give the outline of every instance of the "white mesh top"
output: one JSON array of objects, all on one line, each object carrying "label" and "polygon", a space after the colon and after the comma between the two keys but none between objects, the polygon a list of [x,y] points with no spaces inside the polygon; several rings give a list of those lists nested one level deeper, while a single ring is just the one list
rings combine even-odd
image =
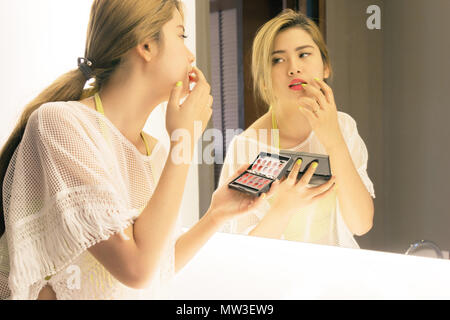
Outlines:
[{"label": "white mesh top", "polygon": [[36,299],[41,289],[48,283],[54,290],[58,299],[160,299],[167,297],[170,281],[174,273],[174,251],[176,238],[179,234],[179,224],[173,234],[172,240],[162,258],[159,273],[149,288],[141,290],[131,289],[121,284],[89,253],[88,248],[114,234],[123,232],[136,219],[151,197],[157,184],[167,158],[167,152],[161,143],[157,144],[150,156],[143,155],[105,116],[78,102],[54,102],[43,105],[30,116],[22,141],[12,157],[5,179],[3,192],[6,231],[0,240],[0,299]]},{"label": "white mesh top", "polygon": [[[282,238],[288,240],[353,248],[360,248],[342,218],[336,193],[332,194],[325,198],[299,210],[290,220]],[[244,133],[233,138],[228,149],[222,170],[219,185],[223,184],[225,180],[235,173],[238,168],[244,164],[252,163],[260,152],[279,153],[280,150],[276,147],[274,142],[268,142],[264,134],[252,137]],[[368,151],[358,132],[356,123],[352,117],[345,113],[338,111],[338,121],[345,140],[355,166],[370,195],[375,198],[373,185],[367,173]],[[264,209],[251,212],[232,220],[222,228],[223,232],[247,234],[258,224],[270,208],[270,198]],[[300,152],[306,152],[320,154],[326,154],[325,149],[312,131],[308,138],[299,145],[289,150]]]}]

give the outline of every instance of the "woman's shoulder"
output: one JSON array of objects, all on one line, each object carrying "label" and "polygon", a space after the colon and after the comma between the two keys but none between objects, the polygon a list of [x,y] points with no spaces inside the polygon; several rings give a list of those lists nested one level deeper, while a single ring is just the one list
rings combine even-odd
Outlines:
[{"label": "woman's shoulder", "polygon": [[344,112],[340,111],[338,111],[338,121],[342,131],[345,133],[351,133],[355,131],[357,127],[357,124],[354,118],[350,115]]},{"label": "woman's shoulder", "polygon": [[48,102],[43,104],[39,107],[30,115],[30,119],[38,118],[41,120],[63,120],[68,119],[72,120],[75,118],[79,118],[86,114],[80,109],[80,108],[75,101],[57,101],[53,102]]},{"label": "woman's shoulder", "polygon": [[342,111],[338,111],[338,119],[340,123],[347,124],[356,124],[356,122],[354,118],[350,115],[349,114]]},{"label": "woman's shoulder", "polygon": [[75,131],[83,132],[87,129],[87,124],[92,120],[88,115],[87,111],[82,110],[80,106],[78,106],[76,102],[68,101],[69,102],[61,101],[54,102],[48,102],[43,104],[30,114],[27,124],[27,130],[35,131],[41,134],[52,135],[52,136],[65,133],[71,134]]}]

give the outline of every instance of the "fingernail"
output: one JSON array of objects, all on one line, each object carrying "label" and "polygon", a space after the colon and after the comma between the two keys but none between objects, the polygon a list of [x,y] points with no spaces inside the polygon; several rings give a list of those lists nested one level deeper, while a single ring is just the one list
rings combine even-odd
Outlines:
[{"label": "fingernail", "polygon": [[305,107],[299,106],[298,109],[301,110]]},{"label": "fingernail", "polygon": [[313,162],[312,165],[312,166],[314,169],[318,167],[318,163],[317,162]]},{"label": "fingernail", "polygon": [[182,81],[180,81],[176,83],[176,87],[181,87],[182,85]]},{"label": "fingernail", "polygon": [[313,78],[317,81],[320,81],[320,79],[318,78]]},{"label": "fingernail", "polygon": [[303,82],[302,86],[305,87],[308,85],[304,83]]},{"label": "fingernail", "polygon": [[264,192],[261,196],[262,199],[264,200],[266,198],[266,194]]},{"label": "fingernail", "polygon": [[298,159],[296,163],[298,164],[296,165],[301,165],[302,161],[302,159]]}]

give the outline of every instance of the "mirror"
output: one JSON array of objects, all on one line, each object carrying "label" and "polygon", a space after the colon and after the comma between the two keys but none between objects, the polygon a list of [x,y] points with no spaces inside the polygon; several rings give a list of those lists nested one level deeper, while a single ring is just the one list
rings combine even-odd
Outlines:
[{"label": "mirror", "polygon": [[[362,249],[378,250],[404,254],[413,243],[422,240],[432,241],[448,254],[450,243],[447,228],[450,224],[450,216],[447,204],[450,154],[447,144],[450,128],[447,122],[449,118],[450,83],[448,79],[450,42],[445,36],[450,24],[445,14],[450,8],[449,0],[437,0],[426,2],[418,0],[259,0],[211,0],[188,2],[189,10],[196,10],[196,14],[190,14],[188,20],[195,17],[197,54],[197,63],[202,70],[209,69],[209,77],[215,102],[211,126],[223,132],[220,140],[215,140],[215,164],[201,163],[198,167],[200,207],[199,213],[205,212],[220,176],[223,160],[233,135],[247,128],[266,111],[254,102],[250,71],[252,42],[258,28],[285,8],[300,10],[317,22],[327,44],[334,74],[329,83],[333,90],[339,110],[351,115],[368,150],[368,175],[373,183],[375,190],[373,227],[368,233],[355,239]],[[3,52],[5,74],[9,74],[18,81],[3,80],[3,91],[8,98],[3,111],[3,127],[0,144],[4,143],[21,109],[48,83],[74,65],[74,56],[82,55],[86,34],[72,29],[63,46],[60,42],[48,41],[59,50],[39,50],[25,59],[18,53],[27,51],[20,41],[12,44],[15,49]],[[86,26],[91,0],[83,0],[83,5],[73,2],[69,11],[77,10],[76,18],[83,16],[85,21],[73,21],[66,24]],[[31,38],[42,39],[38,36],[59,38],[45,28],[58,32],[47,23],[37,23]],[[5,34],[19,20],[10,14],[14,19],[4,19]],[[44,70],[35,66],[48,59],[59,62],[50,65]],[[62,4],[54,12],[66,12],[68,4]],[[23,3],[14,4],[15,11],[23,13],[20,9]],[[207,12],[203,15],[198,14],[200,6],[204,10],[207,3]],[[24,60],[19,64],[10,64],[15,59]],[[36,10],[44,11],[45,6],[36,6]],[[13,71],[12,66],[19,66],[20,70]],[[16,95],[10,98],[14,87]],[[19,79],[24,74],[31,75]]]},{"label": "mirror", "polygon": [[[356,121],[358,131],[369,152],[367,173],[374,185],[376,197],[374,201],[375,212],[372,229],[364,235],[355,238],[362,249],[385,251],[404,254],[413,243],[420,240],[429,240],[438,245],[447,259],[450,242],[447,228],[450,224],[447,183],[450,179],[450,151],[447,140],[450,135],[449,117],[450,84],[448,79],[450,40],[443,36],[450,26],[446,14],[450,8],[450,2],[443,0],[428,2],[417,0],[314,0],[254,1],[210,0],[211,64],[212,88],[215,99],[213,118],[213,127],[224,131],[223,145],[228,147],[232,137],[225,134],[225,129],[245,129],[266,112],[254,99],[250,73],[252,41],[258,28],[285,8],[299,9],[317,22],[327,44],[334,74],[329,84],[333,90],[338,110],[347,113]],[[216,186],[220,175],[221,164],[215,164],[214,179]]]}]

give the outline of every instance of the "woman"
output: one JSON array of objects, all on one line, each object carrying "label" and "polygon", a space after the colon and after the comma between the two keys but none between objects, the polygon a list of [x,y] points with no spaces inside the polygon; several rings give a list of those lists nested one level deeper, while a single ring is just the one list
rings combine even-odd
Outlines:
[{"label": "woman", "polygon": [[[212,99],[209,86],[200,70],[192,67],[194,57],[184,44],[183,10],[179,1],[139,0],[95,0],[92,7],[86,46],[85,58],[79,59],[79,68],[62,76],[27,106],[20,122],[3,149],[1,155],[2,208],[6,229],[0,240],[0,298],[27,299],[123,299],[167,297],[171,277],[187,263],[208,239],[229,219],[261,205],[262,201],[248,198],[224,186],[214,193],[210,207],[201,220],[190,230],[182,235],[178,227],[178,214],[189,166],[174,160],[179,141],[172,141],[167,152],[157,140],[142,131],[147,118],[156,106],[167,100],[166,128],[170,136],[176,130],[183,130],[193,137],[195,121],[200,121],[204,129],[211,115]],[[297,182],[292,179],[277,186],[288,191],[281,198],[288,204],[297,196]],[[96,83],[91,90],[83,91],[86,82],[94,77]],[[193,155],[194,142],[192,138],[186,153]],[[190,83],[195,83],[195,88],[189,91]],[[234,176],[244,171],[242,166]]]},{"label": "woman", "polygon": [[[219,220],[246,208],[235,208],[223,213],[220,207],[223,201],[238,201],[225,189],[216,195],[221,201],[214,201],[201,223],[175,243],[178,233],[175,228],[180,203],[189,166],[169,161],[164,165],[167,153],[159,142],[141,131],[152,109],[168,99],[167,129],[169,133],[183,128],[191,133],[194,121],[201,121],[204,128],[211,114],[212,98],[209,94],[209,86],[200,71],[191,67],[194,57],[185,46],[182,10],[178,1],[107,1],[93,2],[85,59],[79,60],[80,68],[63,76],[32,102],[25,112],[22,123],[11,137],[2,154],[2,165],[10,167],[4,178],[3,199],[6,227],[3,243],[7,240],[10,261],[9,282],[12,298],[32,299],[50,292],[49,287],[61,299],[86,298],[126,298],[159,296],[165,285],[158,283],[185,264],[203,240],[211,234]],[[69,266],[79,267],[81,279],[80,289],[67,284]],[[86,81],[94,76],[96,97],[80,98]],[[188,93],[189,73],[197,85],[180,107],[180,99]],[[147,283],[153,283],[149,290],[129,290],[147,288]]]},{"label": "woman", "polygon": [[358,134],[355,121],[348,115],[342,112],[338,112],[331,89],[323,80],[331,76],[331,66],[326,45],[316,25],[304,15],[287,9],[261,27],[254,39],[252,61],[252,73],[254,84],[254,91],[264,104],[270,106],[269,110],[243,133],[232,140],[225,161],[219,185],[225,181],[239,164],[255,157],[261,151],[277,153],[282,149],[330,155],[331,170],[336,179],[336,192],[325,198],[319,199],[293,214],[276,220],[268,217],[264,210],[240,216],[229,223],[225,229],[232,232],[300,241],[357,248],[353,235],[363,235],[371,229],[373,217],[373,187],[366,171],[368,156],[364,143]]}]

